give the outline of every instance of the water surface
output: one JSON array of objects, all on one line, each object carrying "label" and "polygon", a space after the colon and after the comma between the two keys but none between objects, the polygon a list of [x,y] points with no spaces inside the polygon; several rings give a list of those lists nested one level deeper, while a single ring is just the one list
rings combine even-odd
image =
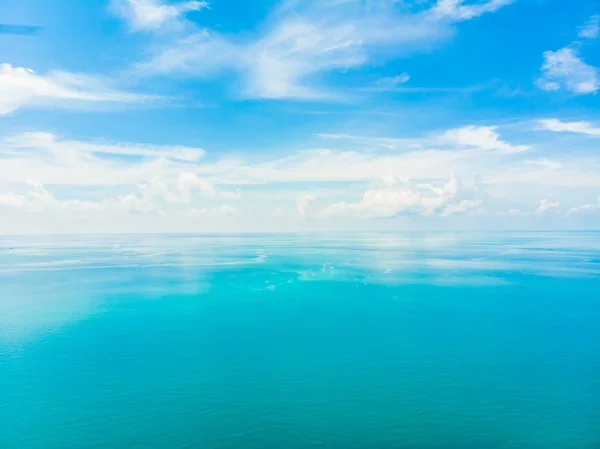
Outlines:
[{"label": "water surface", "polygon": [[598,449],[600,443],[600,234],[594,233],[436,234],[181,236],[0,237],[0,446],[4,449],[115,448],[287,448]]}]

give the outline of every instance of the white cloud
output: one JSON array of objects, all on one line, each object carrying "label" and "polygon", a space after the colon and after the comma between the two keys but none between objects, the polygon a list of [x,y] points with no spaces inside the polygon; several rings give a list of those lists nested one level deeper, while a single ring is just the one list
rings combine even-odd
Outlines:
[{"label": "white cloud", "polygon": [[448,204],[443,210],[440,214],[440,216],[447,216],[467,213],[467,212],[475,210],[483,206],[483,200],[463,200],[455,204]]},{"label": "white cloud", "polygon": [[113,11],[119,16],[128,22],[133,31],[140,31],[155,30],[160,28],[181,18],[186,14],[193,11],[198,11],[210,7],[206,1],[184,1],[177,3],[166,3],[160,0],[112,0],[111,6]]},{"label": "white cloud", "polygon": [[148,213],[161,210],[160,209],[159,205],[150,199],[146,197],[142,196],[137,196],[133,194],[128,194],[117,199],[117,208],[122,210],[126,212],[135,213]]},{"label": "white cloud", "polygon": [[470,147],[478,148],[484,150],[495,150],[507,153],[516,153],[526,151],[532,148],[528,145],[512,145],[500,139],[499,135],[496,131],[497,127],[491,126],[475,126],[472,125],[446,131],[441,137],[442,141],[449,142]]},{"label": "white cloud", "polygon": [[557,208],[560,204],[558,201],[554,202],[549,201],[546,197],[540,201],[540,204],[536,211],[536,215],[540,216],[548,212],[550,209]]},{"label": "white cloud", "polygon": [[176,191],[167,193],[166,197],[169,202],[181,202],[186,203],[190,201],[193,193],[197,192],[202,195],[206,195],[211,196],[215,195],[215,191],[212,185],[207,181],[201,178],[196,174],[192,172],[186,172],[179,175],[176,185]]},{"label": "white cloud", "polygon": [[579,28],[578,36],[582,38],[589,39],[597,39],[600,35],[600,15],[592,15],[588,20],[583,26]]},{"label": "white cloud", "polygon": [[[486,214],[496,216],[509,209],[523,210],[546,195],[553,200],[540,203],[540,215],[559,202],[573,206],[572,199],[597,193],[600,186],[600,164],[591,154],[571,154],[558,171],[558,162],[543,156],[557,153],[545,145],[538,147],[539,158],[527,161],[516,155],[513,147],[521,147],[500,139],[496,131],[479,133],[477,127],[464,127],[467,133],[452,130],[408,138],[362,137],[345,136],[335,141],[336,145],[360,148],[360,142],[366,142],[360,150],[324,150],[282,151],[279,155],[248,153],[243,157],[204,157],[204,152],[198,148],[66,140],[49,133],[26,133],[0,139],[0,204],[5,215],[29,216],[18,211],[45,211],[44,217],[55,216],[68,228],[67,216],[86,218],[89,211],[102,209],[102,217],[113,217],[115,230],[121,224],[130,228],[144,218],[140,214],[151,214],[152,229],[160,229],[161,223],[169,223],[165,229],[194,229],[180,224],[182,211],[196,209],[211,218],[201,222],[202,226],[219,222],[217,214],[210,215],[207,211],[222,207],[220,203],[241,196],[241,185],[248,200],[237,203],[245,217],[236,229],[247,230],[252,216],[254,229],[261,230],[260,219],[264,226],[292,226],[300,223],[299,217],[311,217],[310,221],[302,225],[317,229],[322,226],[336,226],[343,217],[393,217],[406,214],[420,216],[414,219],[426,223],[428,216],[445,217],[463,214],[477,214],[477,220],[485,220]],[[280,207],[288,207],[279,224],[269,221],[268,212]],[[453,168],[466,179],[478,179],[470,185],[446,176]],[[31,177],[44,185],[31,185],[28,191],[15,188]],[[315,206],[310,197],[319,197],[321,203],[331,205],[323,210]],[[522,224],[533,218],[535,209],[523,215]],[[376,148],[374,144],[386,142],[393,150]],[[42,232],[46,225],[44,219],[37,226]],[[296,208],[286,206],[297,200]],[[342,226],[351,226],[352,220]]]},{"label": "white cloud", "polygon": [[206,208],[194,208],[189,211],[188,215],[195,217],[213,217],[217,216],[232,217],[236,217],[242,214],[237,208],[229,205],[223,205],[218,207]]},{"label": "white cloud", "polygon": [[512,208],[514,209],[509,209],[506,213],[506,215],[511,216],[518,216],[523,214],[523,212],[521,210]]},{"label": "white cloud", "polygon": [[242,192],[240,189],[236,189],[232,191],[222,191],[218,194],[223,198],[230,199],[241,199],[243,196]]},{"label": "white cloud", "polygon": [[591,123],[586,121],[568,122],[563,122],[557,119],[541,119],[536,121],[546,130],[557,132],[563,132],[578,133],[596,136],[600,136],[600,127],[594,127]]},{"label": "white cloud", "polygon": [[273,13],[262,33],[251,36],[227,36],[213,30],[199,29],[159,49],[152,59],[137,66],[138,71],[148,75],[182,73],[192,76],[206,76],[228,71],[240,73],[243,79],[240,95],[247,98],[339,99],[342,94],[331,89],[321,80],[324,74],[344,71],[362,66],[375,57],[388,58],[419,49],[426,49],[453,34],[453,22],[473,18],[486,12],[494,11],[510,2],[506,0],[493,0],[477,5],[464,6],[455,1],[450,2],[442,0],[434,7],[419,13],[408,13],[392,1],[382,1],[376,7],[370,2],[354,0],[318,2],[305,0],[287,0]]},{"label": "white cloud", "polygon": [[5,182],[21,182],[28,178],[37,179],[46,184],[95,185],[107,185],[138,184],[156,176],[177,175],[199,162],[204,154],[204,150],[192,147],[148,145],[125,143],[86,142],[62,139],[52,133],[38,132],[29,132],[11,136],[0,140],[0,178]]},{"label": "white cloud", "polygon": [[377,80],[373,85],[362,90],[377,92],[382,92],[395,90],[398,86],[407,82],[410,80],[410,76],[406,72],[396,76],[388,77],[383,77]]},{"label": "white cloud", "polygon": [[486,2],[482,2],[466,5],[463,4],[464,0],[438,0],[437,4],[432,11],[435,16],[442,17],[446,17],[457,20],[468,20],[479,16],[488,12],[494,12],[501,8],[514,2],[514,0],[490,0]]},{"label": "white cloud", "polygon": [[139,193],[119,196],[113,198],[107,197],[99,202],[76,200],[58,200],[46,189],[42,183],[31,181],[27,182],[28,190],[26,194],[16,194],[12,192],[0,195],[0,206],[9,206],[32,212],[51,211],[66,211],[83,212],[96,211],[142,213],[163,212],[164,206],[187,204],[194,202],[201,197],[214,197],[216,192],[212,185],[191,172],[184,172],[171,181],[158,177],[153,177],[149,182],[138,185]]},{"label": "white cloud", "polygon": [[11,192],[6,194],[0,194],[0,206],[22,207],[26,204],[27,200],[26,196],[17,194]]},{"label": "white cloud", "polygon": [[587,64],[581,59],[576,49],[570,47],[566,47],[554,52],[550,51],[544,52],[544,63],[541,68],[542,72],[542,76],[537,83],[542,89],[550,91],[556,91],[563,89],[578,94],[590,94],[594,93],[600,89],[600,81],[597,68]]},{"label": "white cloud", "polygon": [[212,184],[201,178],[196,173],[190,172],[182,172],[173,180],[165,179],[159,176],[155,176],[149,181],[138,185],[141,194],[138,196],[131,194],[120,198],[120,203],[132,211],[137,212],[150,212],[161,210],[164,204],[189,204],[200,196],[206,196],[210,197],[215,196],[216,192]]},{"label": "white cloud", "polygon": [[15,67],[9,64],[0,64],[0,115],[8,114],[26,106],[60,105],[64,106],[88,102],[131,103],[142,102],[152,97],[124,92],[112,89],[100,80],[83,75],[60,72],[51,73],[46,75],[41,75],[30,69],[19,67]]},{"label": "white cloud", "polygon": [[299,215],[301,219],[305,219],[313,201],[314,201],[315,197],[314,195],[304,195],[296,199],[296,208]]},{"label": "white cloud", "polygon": [[369,189],[364,193],[360,202],[356,203],[339,202],[331,205],[322,211],[322,216],[349,216],[389,218],[404,214],[411,214],[429,216],[433,215],[446,216],[465,213],[481,206],[484,202],[479,199],[463,199],[465,195],[469,196],[474,194],[477,188],[464,186],[453,174],[446,183],[439,187],[429,184],[413,184],[409,180],[396,177],[388,177],[384,179],[380,188]]},{"label": "white cloud", "polygon": [[571,215],[581,214],[586,213],[592,211],[600,210],[600,196],[597,197],[597,202],[594,204],[590,203],[575,207],[569,209],[568,214]]},{"label": "white cloud", "polygon": [[539,167],[547,168],[552,170],[561,168],[562,166],[563,165],[557,162],[546,158],[541,158],[543,159],[533,160],[525,160],[525,164],[530,165],[541,166]]},{"label": "white cloud", "polygon": [[27,181],[28,190],[26,194],[22,195],[11,193],[0,195],[0,206],[4,206],[13,207],[33,212],[39,212],[47,210],[58,211],[77,211],[81,212],[98,211],[102,209],[102,205],[91,201],[71,200],[57,200],[51,193],[47,191],[43,184],[35,181]]}]

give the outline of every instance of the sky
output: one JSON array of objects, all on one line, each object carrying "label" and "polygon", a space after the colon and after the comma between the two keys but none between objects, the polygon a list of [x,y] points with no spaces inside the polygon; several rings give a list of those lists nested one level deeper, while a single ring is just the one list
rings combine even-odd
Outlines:
[{"label": "sky", "polygon": [[595,0],[328,0],[199,1],[195,0],[3,0],[0,5],[0,234],[27,233],[236,232],[600,229],[600,4]]}]

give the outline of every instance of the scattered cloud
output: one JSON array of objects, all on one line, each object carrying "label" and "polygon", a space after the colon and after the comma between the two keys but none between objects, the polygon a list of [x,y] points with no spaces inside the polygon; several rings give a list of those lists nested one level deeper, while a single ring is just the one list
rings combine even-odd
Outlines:
[{"label": "scattered cloud", "polygon": [[583,26],[579,27],[578,36],[585,39],[597,39],[600,35],[600,15],[592,15],[588,20]]},{"label": "scattered cloud", "polygon": [[130,194],[123,196],[118,199],[118,205],[123,206],[127,211],[139,213],[146,213],[158,211],[162,211],[164,206],[168,204],[180,205],[190,203],[199,197],[204,196],[212,197],[216,195],[214,187],[208,182],[192,172],[183,172],[173,180],[165,179],[159,176],[153,177],[150,181],[138,185],[140,192],[139,194]]},{"label": "scattered cloud", "polygon": [[242,191],[239,189],[234,189],[236,190],[226,191],[222,191],[218,194],[223,198],[230,199],[240,199],[244,196],[243,195]]},{"label": "scattered cloud", "polygon": [[4,206],[21,207],[25,205],[27,201],[27,196],[16,194],[11,192],[4,194],[0,194],[0,206]]},{"label": "scattered cloud", "polygon": [[28,132],[10,136],[0,140],[0,178],[6,182],[21,182],[29,177],[33,177],[47,184],[88,185],[112,185],[137,184],[157,176],[176,175],[199,162],[204,155],[204,149],[181,146],[167,146],[121,143],[88,142],[63,139],[51,133],[43,132]]},{"label": "scattered cloud", "polygon": [[363,90],[379,92],[391,91],[395,89],[400,85],[404,84],[410,80],[410,76],[406,73],[401,74],[396,76],[388,77],[384,77],[379,79],[371,86]]},{"label": "scattered cloud", "polygon": [[306,218],[311,206],[311,203],[314,201],[315,197],[314,195],[304,195],[296,199],[296,209],[301,219],[305,219]]},{"label": "scattered cloud", "polygon": [[112,0],[111,5],[112,11],[118,16],[127,21],[132,31],[141,31],[156,30],[168,24],[173,23],[179,20],[189,12],[198,11],[210,7],[206,1],[184,1],[177,3],[167,3],[160,0]]},{"label": "scattered cloud", "polygon": [[449,204],[444,208],[440,214],[440,216],[446,216],[462,214],[479,209],[484,204],[483,200],[463,200],[457,203]]},{"label": "scattered cloud", "polygon": [[[296,224],[299,218],[311,218],[311,227],[330,222],[327,218],[390,218],[403,215],[445,217],[482,212],[507,209],[522,210],[545,195],[553,195],[552,201],[542,200],[538,209],[523,215],[525,219],[543,215],[570,196],[600,187],[599,167],[593,161],[573,155],[566,166],[546,157],[522,160],[514,155],[530,146],[512,144],[500,138],[497,127],[466,126],[419,137],[402,138],[335,136],[337,143],[357,148],[357,142],[368,142],[362,150],[311,149],[256,158],[252,156],[220,159],[204,153],[201,148],[80,141],[65,139],[50,133],[37,132],[17,134],[0,140],[0,178],[2,182],[0,205],[5,208],[34,212],[47,211],[87,213],[99,209],[107,216],[123,213],[133,215],[125,220],[141,220],[140,214],[151,214],[161,220],[195,209],[198,216],[220,217],[215,211],[223,202],[242,197],[241,185],[249,201],[238,203],[245,218],[252,210],[271,211],[295,201],[295,212],[291,207],[285,221]],[[23,191],[14,187],[28,178],[40,180]],[[60,187],[59,191],[67,200],[57,198],[45,189],[47,185]],[[453,169],[462,174],[461,179],[474,179],[470,184],[446,173]],[[318,196],[326,204],[330,205],[316,210],[314,201]],[[390,149],[381,150],[374,144],[386,144]]]},{"label": "scattered cloud", "polygon": [[[511,3],[507,0],[493,0],[476,5],[464,5],[459,1],[440,0],[434,7],[418,13],[411,13],[388,0],[375,7],[370,2],[354,1],[317,2],[304,0],[287,0],[274,12],[261,33],[250,36],[231,36],[209,29],[197,29],[159,48],[149,60],[137,65],[137,71],[144,75],[184,74],[194,77],[215,75],[225,72],[234,72],[242,75],[243,81],[239,95],[246,98],[285,99],[339,99],[344,96],[327,85],[323,78],[325,74],[337,73],[360,67],[376,57],[384,58],[421,49],[426,49],[452,36],[454,22],[471,19]],[[396,83],[406,77],[401,74]]]},{"label": "scattered cloud", "polygon": [[593,211],[600,210],[600,196],[598,196],[597,199],[596,203],[590,203],[586,204],[576,207],[570,208],[568,212],[569,215],[574,215],[581,214]]},{"label": "scattered cloud", "polygon": [[497,127],[491,126],[475,126],[472,125],[446,131],[441,137],[442,142],[449,142],[464,146],[476,148],[491,151],[495,150],[507,153],[516,153],[526,151],[532,148],[528,145],[513,145],[501,140],[499,135],[496,131]]},{"label": "scattered cloud", "polygon": [[207,208],[196,208],[190,209],[188,215],[195,217],[213,217],[217,216],[226,217],[236,217],[241,215],[241,211],[234,207],[229,205],[220,205],[222,206]]},{"label": "scattered cloud", "polygon": [[542,76],[537,82],[538,86],[543,89],[549,91],[554,91],[565,90],[577,94],[592,94],[596,92],[600,89],[600,81],[597,68],[587,64],[580,58],[577,49],[570,47],[565,47],[556,51],[547,51],[543,53],[544,59],[544,63],[541,68],[542,72]]},{"label": "scattered cloud", "polygon": [[586,121],[568,122],[563,122],[558,119],[541,119],[536,121],[543,129],[556,132],[564,132],[585,134],[593,136],[600,136],[600,127],[595,126]]},{"label": "scattered cloud", "polygon": [[133,194],[128,194],[117,199],[117,208],[126,212],[135,213],[148,213],[161,210],[160,208],[155,202],[148,198],[141,196],[137,196]]},{"label": "scattered cloud", "polygon": [[558,201],[554,202],[549,201],[546,197],[540,201],[540,202],[539,206],[536,211],[536,215],[540,216],[548,212],[550,209],[557,208],[560,204]]},{"label": "scattered cloud", "polygon": [[543,159],[531,160],[525,160],[525,164],[530,165],[540,166],[541,167],[553,170],[558,169],[562,167],[562,164],[561,164],[557,162],[546,158],[541,158]]},{"label": "scattered cloud", "polygon": [[0,64],[0,115],[5,115],[27,106],[42,106],[46,105],[61,106],[76,105],[93,102],[98,103],[140,103],[151,99],[153,97],[114,90],[101,80],[84,75],[61,72],[55,72],[45,75],[38,74],[30,68],[15,67],[10,64]]},{"label": "scattered cloud", "polygon": [[463,4],[464,0],[439,0],[432,10],[432,15],[441,18],[449,18],[459,21],[472,19],[489,12],[494,12],[501,8],[514,2],[514,0],[490,0],[486,2],[482,2],[466,5]]},{"label": "scattered cloud", "polygon": [[102,209],[102,205],[94,202],[77,200],[57,200],[51,193],[47,191],[43,184],[35,181],[27,181],[28,191],[24,194],[19,194],[9,193],[0,195],[0,206],[7,206],[21,209],[32,212],[39,212],[47,210],[58,211],[77,211],[81,212],[98,211]]},{"label": "scattered cloud", "polygon": [[523,212],[521,210],[512,208],[514,209],[509,209],[506,213],[506,215],[511,216],[518,216],[523,214]]},{"label": "scattered cloud", "polygon": [[391,218],[403,214],[409,214],[429,216],[433,215],[446,216],[465,213],[480,207],[484,202],[479,199],[463,199],[465,195],[472,195],[478,190],[474,187],[468,187],[461,183],[453,174],[447,182],[441,186],[435,186],[431,184],[416,184],[407,179],[396,177],[387,177],[382,180],[382,187],[367,190],[363,195],[361,201],[357,203],[338,202],[331,205],[321,212],[323,216],[357,216],[367,218]]}]

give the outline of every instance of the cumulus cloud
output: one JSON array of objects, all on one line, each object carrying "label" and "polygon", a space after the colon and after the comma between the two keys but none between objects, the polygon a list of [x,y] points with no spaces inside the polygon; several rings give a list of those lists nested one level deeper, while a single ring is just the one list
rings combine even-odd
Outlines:
[{"label": "cumulus cloud", "polygon": [[551,209],[556,208],[561,204],[558,202],[552,202],[547,199],[548,198],[543,198],[540,202],[539,206],[536,211],[536,215],[540,216],[548,212]]},{"label": "cumulus cloud", "polygon": [[201,178],[196,173],[190,172],[182,172],[173,181],[159,176],[153,177],[150,181],[139,184],[140,194],[131,194],[124,196],[119,199],[119,205],[132,212],[145,213],[157,211],[161,211],[165,204],[188,204],[200,196],[214,196],[216,192],[212,184]]},{"label": "cumulus cloud", "polygon": [[112,0],[111,7],[114,13],[127,21],[130,27],[134,31],[142,31],[155,30],[180,19],[186,14],[193,11],[198,11],[210,7],[206,1],[184,1],[177,3],[169,3],[158,0]]},{"label": "cumulus cloud", "polygon": [[499,135],[496,131],[497,127],[491,126],[475,126],[472,125],[446,131],[441,137],[442,141],[479,149],[491,151],[495,150],[507,153],[516,153],[526,151],[532,148],[528,145],[513,145],[505,141],[501,140]]},{"label": "cumulus cloud", "polygon": [[566,132],[584,134],[595,136],[600,136],[600,127],[593,126],[590,122],[585,121],[563,122],[558,119],[541,119],[536,121],[543,129],[556,132]]},{"label": "cumulus cloud", "polygon": [[570,47],[566,47],[556,51],[547,51],[543,53],[544,58],[544,62],[541,68],[542,76],[537,82],[538,86],[547,91],[554,91],[565,90],[577,94],[591,94],[597,92],[600,87],[600,81],[597,68],[587,64],[581,58],[575,48]]},{"label": "cumulus cloud", "polygon": [[174,205],[189,204],[202,197],[214,197],[217,193],[212,184],[191,172],[183,172],[174,179],[169,180],[156,176],[149,181],[138,185],[139,192],[111,198],[107,197],[99,202],[76,200],[58,200],[39,182],[27,181],[28,191],[24,194],[19,194],[12,192],[0,194],[0,206],[19,208],[28,211],[37,212],[46,210],[59,211],[76,211],[81,212],[105,210],[138,213],[162,212],[164,207],[170,204]]},{"label": "cumulus cloud", "polygon": [[17,194],[11,192],[4,194],[0,194],[0,206],[4,206],[21,207],[25,205],[27,201],[26,196]]},{"label": "cumulus cloud", "polygon": [[85,75],[60,72],[56,72],[44,75],[39,74],[29,68],[15,67],[10,64],[0,64],[0,115],[5,115],[27,106],[37,106],[52,105],[56,106],[79,105],[85,103],[133,103],[142,102],[150,99],[152,97],[115,90],[102,81]]},{"label": "cumulus cloud", "polygon": [[[296,208],[285,216],[290,223],[297,223],[299,217],[311,217],[312,226],[320,227],[319,220],[328,216],[365,217],[393,217],[404,214],[441,217],[474,213],[484,206],[494,214],[496,204],[503,210],[512,208],[525,210],[526,204],[548,195],[579,195],[584,191],[596,194],[600,183],[596,161],[588,155],[571,155],[566,165],[559,168],[559,162],[544,157],[524,160],[514,154],[515,145],[500,138],[497,131],[481,134],[459,133],[456,129],[407,139],[360,138],[344,135],[335,143],[358,148],[357,142],[369,141],[364,150],[306,150],[274,156],[263,154],[255,159],[252,154],[234,159],[205,158],[202,149],[68,140],[49,133],[24,133],[0,139],[0,179],[10,187],[0,186],[0,205],[6,209],[68,211],[102,208],[107,217],[112,213],[151,214],[164,221],[189,209],[208,210],[241,196],[240,185],[250,200],[239,205],[259,211],[272,210],[295,201]],[[31,193],[12,187],[28,178],[38,179],[42,187],[30,186]],[[469,184],[447,175],[452,168],[470,179],[476,175],[478,184]],[[54,198],[44,186],[62,185],[57,192],[68,192],[67,200]],[[393,144],[393,151],[373,148],[373,143]],[[330,207],[316,209],[311,197],[317,197]],[[555,205],[547,200],[541,204],[540,215]],[[485,186],[485,196],[478,190],[477,185]],[[401,173],[406,177],[386,176],[390,173]],[[142,217],[130,217],[126,220],[142,220]],[[531,218],[535,209],[524,215]]]},{"label": "cumulus cloud", "polygon": [[382,187],[370,189],[365,192],[360,202],[356,203],[338,202],[329,206],[322,212],[322,216],[336,216],[345,215],[365,217],[390,218],[403,214],[411,214],[429,216],[433,215],[446,216],[465,213],[478,208],[483,204],[483,200],[463,198],[474,193],[476,188],[467,188],[453,174],[448,181],[441,186],[423,183],[415,184],[407,179],[396,177],[388,177],[382,180]]},{"label": "cumulus cloud", "polygon": [[73,200],[58,200],[47,190],[42,183],[34,181],[27,181],[28,190],[26,194],[21,194],[9,193],[0,195],[0,206],[4,206],[13,207],[33,212],[39,212],[47,210],[58,211],[77,211],[81,212],[98,211],[102,209],[102,205],[91,201]]},{"label": "cumulus cloud", "polygon": [[313,201],[314,201],[315,197],[314,195],[304,195],[296,199],[296,209],[301,219],[305,219]]},{"label": "cumulus cloud", "polygon": [[130,194],[123,196],[119,197],[116,202],[117,210],[121,210],[126,212],[135,213],[148,213],[157,211],[161,210],[159,205],[151,199],[147,197],[142,196],[138,196],[134,194]]}]

